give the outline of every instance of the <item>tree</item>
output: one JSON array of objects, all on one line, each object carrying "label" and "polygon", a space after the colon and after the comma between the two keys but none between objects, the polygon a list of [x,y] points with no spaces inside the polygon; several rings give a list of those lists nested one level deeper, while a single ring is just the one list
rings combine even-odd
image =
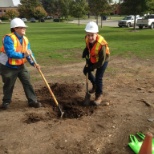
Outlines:
[{"label": "tree", "polygon": [[96,16],[96,21],[98,25],[98,16],[104,14],[104,13],[107,14],[107,13],[111,11],[110,10],[109,7],[110,9],[110,4],[109,3],[113,1],[111,0],[88,0],[90,11],[90,13]]},{"label": "tree", "polygon": [[130,14],[135,16],[134,23],[134,29],[135,31],[136,23],[136,15],[139,15],[144,13],[147,9],[147,5],[146,1],[148,0],[123,0],[123,3],[121,5],[121,13],[123,14],[130,15]]},{"label": "tree", "polygon": [[[61,17],[62,13],[62,8],[61,1],[59,0],[41,0],[44,7],[48,14],[48,15],[52,15],[54,18],[59,19]],[[68,0],[64,0],[66,1]]]},{"label": "tree", "polygon": [[20,1],[21,5],[19,5],[18,10],[20,14],[21,17],[27,17],[25,18],[36,17],[34,15],[34,11],[38,6],[42,6],[39,0],[22,0]]},{"label": "tree", "polygon": [[35,16],[38,20],[39,19],[40,22],[41,18],[45,17],[46,15],[47,17],[47,14],[43,7],[39,6],[35,8],[34,11],[34,18]]},{"label": "tree", "polygon": [[8,10],[7,10],[5,15],[7,15],[5,16],[11,19],[15,18],[13,17],[18,17],[19,16],[19,12],[17,10],[12,9]]},{"label": "tree", "polygon": [[76,18],[78,18],[78,25],[80,25],[80,18],[88,13],[88,2],[87,4],[86,0],[75,0],[77,1],[72,1],[71,5],[70,6],[70,15],[71,15]]},{"label": "tree", "polygon": [[52,9],[53,4],[52,6],[53,0],[41,0],[42,4],[44,8],[48,14],[49,15],[51,16],[53,12],[52,10],[53,8]]},{"label": "tree", "polygon": [[72,1],[73,0],[58,0],[60,1],[61,11],[61,15],[65,17],[65,19],[67,19],[69,15],[70,11],[69,7],[70,9],[70,5]]},{"label": "tree", "polygon": [[147,3],[147,8],[148,8],[147,12],[150,13],[154,13],[154,0],[148,0]]}]

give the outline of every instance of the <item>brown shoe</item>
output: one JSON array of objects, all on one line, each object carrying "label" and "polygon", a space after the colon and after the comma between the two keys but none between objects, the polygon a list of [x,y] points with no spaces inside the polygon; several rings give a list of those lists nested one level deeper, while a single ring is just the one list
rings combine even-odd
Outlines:
[{"label": "brown shoe", "polygon": [[95,105],[100,105],[102,101],[102,94],[98,94],[100,95],[96,94],[96,96],[94,102]]},{"label": "brown shoe", "polygon": [[90,94],[95,93],[96,89],[96,85],[93,85],[92,89],[90,90],[89,91]]}]

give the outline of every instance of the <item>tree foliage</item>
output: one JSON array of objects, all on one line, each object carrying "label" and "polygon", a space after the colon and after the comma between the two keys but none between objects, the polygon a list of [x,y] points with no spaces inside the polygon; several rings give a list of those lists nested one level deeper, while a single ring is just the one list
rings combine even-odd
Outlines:
[{"label": "tree foliage", "polygon": [[78,23],[79,25],[80,18],[87,14],[88,12],[88,2],[87,4],[86,0],[75,0],[77,1],[72,1],[71,5],[70,6],[70,15],[72,15],[74,17],[78,18]]},{"label": "tree foliage", "polygon": [[147,5],[146,4],[147,0],[123,0],[123,3],[121,5],[121,13],[124,14],[130,15],[131,13],[132,15],[143,14],[147,9]]},{"label": "tree foliage", "polygon": [[27,18],[34,17],[34,12],[37,7],[41,6],[41,4],[39,0],[22,0],[20,1],[21,5],[19,5],[18,10],[20,14],[21,17],[26,17]]},{"label": "tree foliage", "polygon": [[61,15],[65,17],[65,19],[68,18],[70,11],[70,5],[72,1],[73,0],[58,0],[60,1],[61,11]]},{"label": "tree foliage", "polygon": [[86,0],[75,0],[77,1],[72,1],[71,5],[70,6],[70,11],[71,15],[77,18],[80,18],[87,13],[88,7],[88,3],[87,5]]},{"label": "tree foliage", "polygon": [[[48,12],[48,15],[51,15],[56,18],[59,18],[64,15],[65,16],[67,16],[67,4],[69,3],[66,3],[70,0],[42,0],[42,4],[47,12]],[[65,9],[65,14],[64,12]]]},{"label": "tree foliage", "polygon": [[[110,13],[114,12],[113,7],[114,6],[109,3],[112,3],[112,0],[21,0],[21,4],[18,9],[19,13],[20,13],[20,17],[24,17],[28,18],[33,17],[41,18],[39,17],[44,15],[42,14],[46,14],[45,10],[49,16],[55,16],[59,18],[64,17],[67,19],[69,15],[73,16],[74,17],[81,18],[83,15],[88,14],[95,15],[98,23],[98,16],[101,15],[101,16],[110,14]],[[121,14],[133,14],[133,15],[137,14],[150,13],[154,13],[154,0],[119,0],[119,2]]]},{"label": "tree foliage", "polygon": [[68,18],[70,11],[70,5],[73,0],[41,0],[42,4],[44,8],[48,13],[48,15],[52,16],[65,17],[65,19]]},{"label": "tree foliage", "polygon": [[35,18],[40,19],[46,16],[47,16],[47,14],[43,7],[39,6],[35,8],[34,9],[34,17],[37,17]]},{"label": "tree foliage", "polygon": [[90,10],[90,14],[91,14],[95,15],[97,19],[97,24],[98,22],[98,16],[104,14],[108,14],[110,11],[110,3],[113,1],[111,0],[88,0]]},{"label": "tree foliage", "polygon": [[147,0],[147,8],[148,8],[146,12],[149,13],[153,14],[152,13],[154,14],[154,0]]},{"label": "tree foliage", "polygon": [[9,10],[7,10],[5,16],[11,19],[15,18],[13,17],[18,17],[19,16],[19,12],[17,10],[11,9]]},{"label": "tree foliage", "polygon": [[52,4],[53,0],[41,0],[42,4],[44,8],[48,14],[48,15],[52,15],[52,11],[53,13],[52,8]]}]

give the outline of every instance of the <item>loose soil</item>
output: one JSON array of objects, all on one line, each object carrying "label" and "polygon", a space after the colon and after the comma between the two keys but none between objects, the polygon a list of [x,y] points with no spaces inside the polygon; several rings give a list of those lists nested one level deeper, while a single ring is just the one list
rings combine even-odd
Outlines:
[{"label": "loose soil", "polygon": [[[130,142],[129,135],[141,132],[145,134],[148,132],[154,133],[154,64],[153,60],[142,60],[135,57],[129,58],[123,58],[119,56],[111,58],[109,65],[104,77],[104,89],[103,100],[100,106],[96,106],[92,105],[94,98],[91,94],[91,106],[83,106],[86,88],[85,81],[85,77],[82,72],[85,62],[78,63],[59,66],[40,67],[45,76],[59,104],[59,107],[64,111],[64,115],[61,119],[59,109],[50,94],[41,76],[36,69],[28,66],[31,75],[31,79],[39,101],[42,103],[43,107],[39,108],[29,108],[27,102],[21,83],[17,80],[15,87],[11,104],[8,110],[0,110],[0,153],[3,154],[90,154],[133,154],[132,150],[129,148],[128,143]],[[0,99],[2,99],[2,81],[0,84]],[[89,82],[89,88],[91,88],[91,84]]]}]

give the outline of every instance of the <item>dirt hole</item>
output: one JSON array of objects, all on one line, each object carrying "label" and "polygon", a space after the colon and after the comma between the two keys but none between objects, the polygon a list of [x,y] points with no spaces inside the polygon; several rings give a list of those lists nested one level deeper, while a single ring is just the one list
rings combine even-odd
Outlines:
[{"label": "dirt hole", "polygon": [[[71,119],[75,118],[79,118],[83,116],[89,116],[93,114],[96,108],[96,106],[86,106],[86,107],[82,105],[80,105],[80,102],[74,102],[72,103],[64,104],[62,107],[64,113],[63,118],[67,118]],[[60,112],[57,114],[59,118],[60,115]],[[83,103],[82,101],[81,103]]]},{"label": "dirt hole", "polygon": [[[50,84],[49,82],[50,87],[54,94],[59,104],[59,106],[64,113],[63,118],[71,118],[69,119],[75,118],[79,118],[83,116],[88,116],[93,114],[96,109],[96,106],[86,106],[88,107],[83,106],[84,98],[84,96],[80,96],[80,94],[85,88],[83,84],[79,84],[71,83],[73,84],[63,83],[58,83]],[[54,115],[57,115],[57,118],[60,117],[61,113],[58,107],[55,103],[51,96],[47,87],[42,87],[36,91],[38,97],[40,101],[43,105],[45,107],[52,107],[52,111],[54,112]]]}]

